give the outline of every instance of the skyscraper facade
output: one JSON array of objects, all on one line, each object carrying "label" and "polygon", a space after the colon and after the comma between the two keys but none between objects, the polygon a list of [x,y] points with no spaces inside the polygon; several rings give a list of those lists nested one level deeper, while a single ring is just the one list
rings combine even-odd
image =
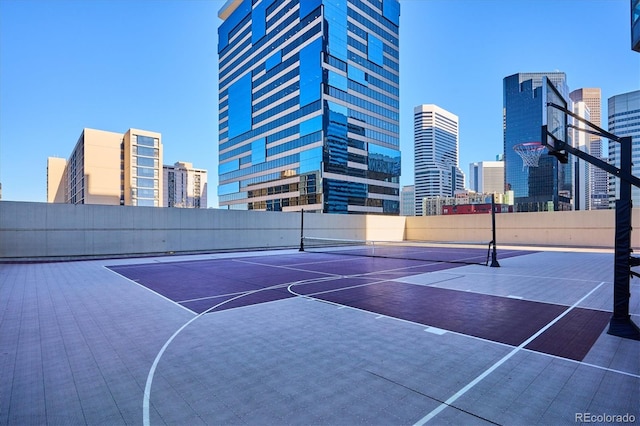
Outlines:
[{"label": "skyscraper facade", "polygon": [[505,188],[504,183],[504,161],[484,161],[482,162],[471,163],[469,169],[469,189],[478,193],[496,193],[500,194],[504,193]]},{"label": "skyscraper facade", "polygon": [[630,0],[631,4],[631,41],[632,49],[640,53],[640,0]]},{"label": "skyscraper facade", "polygon": [[[573,168],[572,171],[574,179],[573,193],[574,197],[574,210],[591,210],[591,185],[590,181],[592,165],[585,161],[571,155],[570,161]],[[589,134],[584,130],[590,130],[589,126],[577,120],[574,120],[572,131],[572,137],[573,147],[590,155],[589,144]],[[590,109],[584,101],[573,101],[573,112],[585,120],[590,121]]]},{"label": "skyscraper facade", "polygon": [[416,215],[423,215],[423,198],[439,196],[453,196],[456,190],[464,190],[464,175],[459,166],[458,116],[436,105],[426,104],[414,107],[414,161],[416,209]]},{"label": "skyscraper facade", "polygon": [[229,0],[218,13],[223,22],[219,28],[219,179],[218,194],[220,208],[283,211],[300,210],[333,213],[371,213],[398,214],[400,163],[399,138],[399,46],[398,42],[399,4],[397,0],[368,1],[357,0]]},{"label": "skyscraper facade", "polygon": [[[608,176],[607,172],[597,167],[588,165],[589,173],[590,199],[589,201],[590,209],[609,209],[608,194]],[[581,88],[571,92],[570,97],[573,102],[584,102],[587,106],[589,111],[590,117],[588,121],[597,126],[602,128],[601,117],[601,88]],[[588,136],[588,150],[589,154],[604,161],[608,161],[603,155],[603,141],[599,136],[590,134]]]},{"label": "skyscraper facade", "polygon": [[542,85],[543,77],[547,77],[559,91],[565,99],[569,100],[569,91],[566,81],[566,75],[562,72],[550,72],[548,73],[517,73],[503,79],[503,130],[505,173],[505,185],[507,190],[513,190],[515,209],[519,211],[572,210],[572,181],[571,166],[562,164],[554,157],[546,154],[546,149],[542,149],[536,166],[527,166],[517,151],[524,144],[541,144],[542,108]]},{"label": "skyscraper facade", "polygon": [[207,208],[207,171],[203,169],[197,169],[193,167],[192,163],[184,162],[176,162],[173,166],[163,165],[163,207],[169,207],[192,208]]},{"label": "skyscraper facade", "polygon": [[400,205],[400,215],[405,216],[415,216],[415,185],[409,185],[407,186],[403,186],[401,190]]},{"label": "skyscraper facade", "polygon": [[[632,140],[632,174],[636,176],[640,176],[640,90],[613,96],[608,99],[608,131],[613,134],[619,137],[631,136]],[[619,198],[619,180],[610,174],[609,181],[609,200],[610,208],[615,208],[615,200]],[[614,165],[620,167],[620,144],[610,140],[608,145],[609,159],[609,163]],[[640,189],[632,186],[632,201],[634,206],[640,206]]]}]

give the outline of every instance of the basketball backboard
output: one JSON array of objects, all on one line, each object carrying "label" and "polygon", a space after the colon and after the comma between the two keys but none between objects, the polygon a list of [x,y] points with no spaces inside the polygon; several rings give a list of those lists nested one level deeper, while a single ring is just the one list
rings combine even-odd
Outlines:
[{"label": "basketball backboard", "polygon": [[568,156],[563,144],[568,142],[568,118],[566,113],[562,110],[553,106],[556,105],[567,110],[568,103],[553,84],[550,79],[545,76],[542,82],[542,143],[548,148],[549,154],[554,155],[561,163],[568,163]]}]

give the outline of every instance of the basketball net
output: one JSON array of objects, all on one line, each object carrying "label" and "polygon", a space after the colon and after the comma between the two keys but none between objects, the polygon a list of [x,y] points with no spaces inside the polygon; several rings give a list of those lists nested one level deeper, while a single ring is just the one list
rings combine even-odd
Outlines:
[{"label": "basketball net", "polygon": [[523,162],[523,166],[522,170],[528,169],[530,167],[538,167],[539,159],[541,155],[545,148],[541,143],[537,142],[529,142],[525,143],[518,144],[513,147],[514,151],[521,157]]}]

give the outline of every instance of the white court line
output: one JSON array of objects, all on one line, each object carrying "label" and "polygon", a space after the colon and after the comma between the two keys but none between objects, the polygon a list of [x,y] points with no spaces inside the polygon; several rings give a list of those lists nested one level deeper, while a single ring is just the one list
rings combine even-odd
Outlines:
[{"label": "white court line", "polygon": [[172,335],[164,344],[156,356],[148,374],[143,397],[143,426],[150,426],[150,394],[154,375],[158,364],[161,358],[173,340],[189,325],[202,316],[229,302],[263,291],[304,283],[310,283],[316,281],[323,281],[328,279],[326,278],[317,278],[309,280],[303,280],[290,283],[279,284],[265,288],[249,291],[232,298],[224,301],[198,314],[188,321],[172,334]]},{"label": "white court line", "polygon": [[414,426],[422,426],[437,415],[446,408],[450,406],[457,400],[491,373],[520,351],[527,345],[556,323],[602,286],[606,282],[602,282],[594,288],[588,293],[558,316],[510,352],[478,376],[436,408],[419,420]]},{"label": "white court line", "polygon": [[108,267],[103,265],[102,267],[106,269],[124,279],[140,287],[141,287],[159,297],[189,312],[190,313],[195,315],[195,312],[182,305],[174,300],[170,299],[163,295],[136,281],[132,280],[121,274],[117,272],[112,270]]}]

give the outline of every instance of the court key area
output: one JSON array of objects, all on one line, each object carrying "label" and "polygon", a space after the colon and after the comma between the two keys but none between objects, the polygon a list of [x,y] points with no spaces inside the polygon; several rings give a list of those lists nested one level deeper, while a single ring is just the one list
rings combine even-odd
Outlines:
[{"label": "court key area", "polygon": [[[499,251],[500,268],[486,267],[487,248],[432,247],[420,258],[413,255],[419,248],[409,246],[399,258],[378,247],[377,257],[360,256],[356,247],[321,252],[288,250],[52,263],[0,264],[0,297],[2,332],[0,336],[0,424],[8,424],[373,424],[377,425],[452,424],[576,424],[600,415],[604,423],[633,418],[640,423],[640,342],[606,334],[612,308],[613,253],[506,248]],[[635,322],[640,322],[639,280],[632,279],[630,311]]]}]

